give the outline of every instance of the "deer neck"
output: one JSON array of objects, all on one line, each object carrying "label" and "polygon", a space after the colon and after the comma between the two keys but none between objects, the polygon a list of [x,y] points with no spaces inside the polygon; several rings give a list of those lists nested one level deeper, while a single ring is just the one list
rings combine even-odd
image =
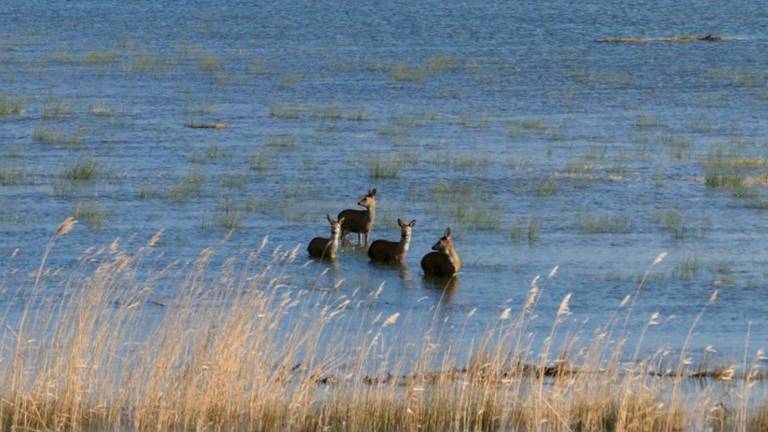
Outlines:
[{"label": "deer neck", "polygon": [[411,237],[411,235],[401,235],[401,238],[399,244],[399,253],[403,255],[407,253],[409,249]]},{"label": "deer neck", "polygon": [[461,260],[458,254],[455,249],[451,246],[450,248],[445,251],[445,253],[447,256],[455,271],[457,272],[460,270],[461,266]]},{"label": "deer neck", "polygon": [[376,204],[374,203],[367,207],[367,218],[369,223],[373,223],[375,217],[376,209]]},{"label": "deer neck", "polygon": [[340,241],[340,232],[338,231],[333,235],[332,235],[329,242],[326,247],[326,255],[331,256],[335,256],[339,247]]}]

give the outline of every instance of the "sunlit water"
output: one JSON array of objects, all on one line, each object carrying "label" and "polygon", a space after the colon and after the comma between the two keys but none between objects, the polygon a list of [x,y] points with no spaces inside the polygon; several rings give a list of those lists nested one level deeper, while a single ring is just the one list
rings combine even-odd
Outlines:
[{"label": "sunlit water", "polygon": [[[614,312],[662,250],[670,255],[653,269],[639,296],[630,325],[638,329],[657,311],[662,325],[649,329],[647,348],[681,347],[692,322],[715,289],[720,293],[695,330],[692,349],[699,354],[712,343],[725,363],[741,356],[750,321],[752,350],[765,345],[767,336],[765,192],[759,183],[740,197],[732,189],[705,187],[706,161],[719,151],[730,159],[757,161],[749,176],[764,176],[768,126],[767,9],[759,2],[636,2],[619,6],[609,2],[465,2],[456,6],[437,2],[344,3],[324,2],[257,4],[246,2],[64,2],[6,3],[0,16],[0,95],[20,102],[23,112],[0,116],[0,169],[7,175],[0,184],[0,249],[6,305],[16,290],[30,286],[46,243],[60,221],[80,207],[80,226],[56,243],[48,268],[70,268],[88,246],[103,247],[119,236],[128,248],[140,245],[163,227],[156,267],[175,259],[192,259],[206,246],[215,246],[215,261],[252,252],[267,235],[271,245],[289,249],[300,244],[302,255],[289,273],[298,288],[340,282],[339,294],[374,292],[383,281],[385,289],[375,302],[367,302],[367,318],[399,312],[417,322],[431,322],[437,305],[446,333],[473,340],[507,308],[520,309],[532,279],[560,266],[541,297],[538,333],[545,335],[564,295],[573,293],[564,328],[588,333]],[[406,270],[369,265],[364,249],[344,248],[336,267],[323,277],[324,263],[305,266],[304,247],[312,237],[329,234],[325,216],[350,207],[373,185],[379,190],[377,223],[370,238],[398,239],[396,219],[417,220]],[[418,260],[450,225],[465,266],[449,294],[423,279]],[[606,44],[596,40],[613,36],[662,36],[711,33],[733,37],[725,42]],[[85,159],[98,162],[97,178],[87,181],[66,181],[63,171]],[[219,130],[186,128],[185,123],[224,122],[232,127]],[[45,281],[52,289],[62,282],[60,276]],[[220,241],[232,226],[237,229],[225,243]],[[173,291],[165,288],[157,297],[170,298]]]}]

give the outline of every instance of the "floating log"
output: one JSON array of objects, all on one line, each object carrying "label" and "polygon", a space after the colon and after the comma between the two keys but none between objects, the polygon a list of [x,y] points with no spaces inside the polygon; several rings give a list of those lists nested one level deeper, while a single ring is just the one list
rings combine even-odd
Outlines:
[{"label": "floating log", "polygon": [[222,129],[230,127],[230,125],[223,123],[216,122],[218,123],[189,123],[185,124],[185,127],[197,129]]}]

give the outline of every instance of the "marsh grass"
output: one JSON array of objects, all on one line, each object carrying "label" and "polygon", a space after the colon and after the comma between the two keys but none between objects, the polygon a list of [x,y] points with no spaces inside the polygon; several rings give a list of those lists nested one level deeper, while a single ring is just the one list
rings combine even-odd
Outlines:
[{"label": "marsh grass", "polygon": [[432,164],[439,167],[447,168],[454,171],[470,173],[479,173],[485,171],[492,162],[491,157],[483,154],[463,154],[443,152],[432,153],[428,157],[428,161]]},{"label": "marsh grass", "polygon": [[[528,338],[556,269],[533,281],[522,305],[503,309],[486,327],[485,333],[465,349],[472,354],[463,360],[452,354],[456,344],[434,338],[436,328],[423,333],[408,331],[409,316],[396,312],[375,316],[361,313],[377,300],[378,292],[354,294],[292,286],[291,272],[299,250],[266,250],[265,242],[243,260],[229,259],[219,268],[211,264],[216,249],[207,247],[194,262],[174,268],[158,268],[147,281],[138,270],[152,264],[159,233],[137,250],[123,250],[118,242],[80,258],[83,267],[72,272],[65,291],[52,291],[45,276],[17,300],[21,318],[3,317],[0,357],[0,420],[9,430],[130,430],[447,431],[545,430],[550,432],[581,431],[653,432],[713,429],[759,431],[766,423],[765,392],[740,385],[756,381],[760,352],[731,368],[698,381],[695,398],[680,390],[698,369],[687,364],[690,340],[683,340],[680,360],[670,359],[671,369],[666,372],[657,355],[632,356],[632,347],[610,342],[629,337],[620,324],[633,315],[625,300],[607,314],[597,333],[585,338],[567,336],[562,345],[555,345],[556,336],[570,334],[570,293],[560,301],[543,347],[533,351]],[[161,286],[173,280],[175,288],[172,298],[163,299]],[[715,293],[700,308],[699,319],[716,300]],[[48,253],[65,231],[61,229],[49,242]],[[361,331],[350,330],[347,321],[361,322]],[[37,274],[45,274],[46,264],[43,259]],[[477,319],[469,313],[465,325]],[[696,331],[697,317],[688,333]],[[642,281],[635,292],[642,295]]]},{"label": "marsh grass", "polygon": [[701,264],[699,258],[694,255],[688,255],[679,259],[675,266],[673,272],[676,278],[683,281],[690,281],[698,274],[701,268]]},{"label": "marsh grass", "polygon": [[532,191],[534,195],[542,197],[547,197],[556,195],[560,189],[556,177],[547,177],[533,182]]},{"label": "marsh grass", "polygon": [[248,160],[250,170],[255,171],[259,173],[263,173],[270,169],[274,164],[271,158],[271,154],[266,151],[262,150],[254,153]]},{"label": "marsh grass", "polygon": [[23,178],[23,171],[19,169],[4,168],[0,168],[0,185],[7,186],[15,185],[19,183]]},{"label": "marsh grass", "polygon": [[374,179],[397,179],[401,177],[406,165],[406,161],[404,159],[397,157],[388,157],[381,159],[377,159],[370,162],[368,167],[369,171],[369,178]]},{"label": "marsh grass", "polygon": [[298,145],[297,140],[295,136],[290,134],[284,134],[280,135],[269,135],[267,143],[265,147],[268,151],[275,152],[281,152],[292,151],[296,149]]},{"label": "marsh grass", "polygon": [[0,116],[3,116],[23,113],[24,109],[23,103],[18,99],[13,97],[7,96],[0,96]]},{"label": "marsh grass", "polygon": [[662,141],[670,147],[673,154],[675,158],[680,160],[684,159],[692,146],[691,138],[685,135],[666,134],[662,137]]},{"label": "marsh grass", "polygon": [[203,229],[209,229],[220,228],[231,232],[240,229],[242,226],[242,222],[243,210],[238,207],[232,200],[226,200],[218,204],[216,209],[211,216],[209,215],[203,219]]},{"label": "marsh grass", "polygon": [[109,212],[102,206],[97,203],[91,202],[85,202],[83,203],[78,203],[75,207],[72,213],[72,217],[84,223],[88,227],[94,229],[100,228],[104,226],[109,216]]},{"label": "marsh grass", "polygon": [[[461,62],[456,58],[452,56],[444,54],[434,54],[419,64],[411,65],[400,63],[393,64],[386,68],[390,75],[395,81],[406,82],[419,82],[429,77],[459,71],[461,70]],[[382,65],[375,63],[372,68],[374,71],[385,69]]]},{"label": "marsh grass", "polygon": [[185,201],[191,199],[189,198],[200,196],[203,192],[206,179],[205,175],[201,172],[191,172],[191,173],[184,175],[177,180],[175,184],[171,186],[161,194],[161,195],[174,201]]},{"label": "marsh grass", "polygon": [[100,172],[100,165],[94,160],[87,159],[78,161],[73,165],[64,169],[61,173],[60,177],[66,180],[80,182],[85,182],[95,180],[98,176]]},{"label": "marsh grass", "polygon": [[270,117],[281,119],[297,120],[302,118],[304,114],[304,107],[300,105],[282,104],[272,104],[269,108],[269,113]]},{"label": "marsh grass", "polygon": [[612,214],[593,214],[585,211],[577,214],[576,219],[576,226],[578,230],[584,233],[595,234],[624,233],[630,231],[631,220],[628,216]]},{"label": "marsh grass", "polygon": [[202,195],[205,189],[206,176],[201,171],[192,171],[177,178],[173,184],[164,186],[159,186],[145,179],[140,182],[137,193],[139,199],[145,200],[158,198],[167,199],[178,202],[184,202],[194,197],[198,197]]},{"label": "marsh grass", "polygon": [[127,63],[123,66],[126,72],[138,74],[155,74],[163,72],[167,68],[167,64],[164,62],[159,54],[149,51],[138,51],[130,53]]},{"label": "marsh grass", "polygon": [[87,64],[102,65],[107,65],[117,63],[121,60],[121,54],[118,50],[107,49],[105,50],[95,50],[89,51],[84,54],[82,58],[82,62]]},{"label": "marsh grass", "polygon": [[116,110],[104,102],[95,103],[90,106],[90,111],[92,115],[99,117],[108,117],[116,115]]},{"label": "marsh grass", "polygon": [[46,119],[60,119],[69,116],[73,113],[73,107],[69,103],[65,101],[60,99],[56,99],[44,105],[42,112],[42,117]]},{"label": "marsh grass", "polygon": [[536,216],[530,216],[530,217],[519,219],[513,223],[510,233],[510,239],[515,242],[522,241],[526,241],[529,243],[534,243],[539,241],[541,237],[541,231],[542,225],[540,217]]},{"label": "marsh grass", "polygon": [[220,187],[227,189],[239,189],[241,190],[246,188],[248,184],[249,178],[248,174],[240,173],[226,173],[221,176],[220,181]]},{"label": "marsh grass", "polygon": [[59,129],[54,129],[43,126],[36,126],[33,130],[32,137],[33,141],[38,143],[45,144],[54,145],[77,146],[83,142],[83,137],[79,132],[67,133]]},{"label": "marsh grass", "polygon": [[459,118],[459,125],[466,129],[483,129],[488,128],[491,124],[491,118],[489,114],[485,113],[475,114],[471,112],[466,112],[461,114]]},{"label": "marsh grass", "polygon": [[662,126],[662,123],[655,117],[649,114],[641,114],[636,117],[634,124],[635,127],[643,129],[644,128],[657,128]]},{"label": "marsh grass", "polygon": [[696,223],[692,222],[679,211],[674,209],[659,209],[651,216],[651,220],[657,224],[660,228],[670,234],[672,239],[681,241],[693,238],[700,238],[705,235],[709,227],[708,221],[703,220]]},{"label": "marsh grass", "polygon": [[489,205],[485,202],[480,204],[458,204],[452,207],[450,214],[451,218],[459,225],[467,229],[482,230],[499,230],[501,223],[501,215],[503,211],[501,207],[497,205]]},{"label": "marsh grass", "polygon": [[369,118],[364,108],[342,108],[334,104],[326,105],[317,106],[312,109],[312,116],[313,118],[327,122],[349,121],[358,122],[367,121]]}]

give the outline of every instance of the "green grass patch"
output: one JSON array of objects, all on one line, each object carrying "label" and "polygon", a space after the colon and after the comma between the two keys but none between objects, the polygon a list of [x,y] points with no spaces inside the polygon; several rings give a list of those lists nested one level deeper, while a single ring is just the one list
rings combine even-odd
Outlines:
[{"label": "green grass patch", "polygon": [[395,81],[404,82],[421,82],[426,76],[426,71],[420,67],[414,67],[402,64],[391,65],[389,69],[389,74]]},{"label": "green grass patch", "polygon": [[279,152],[280,151],[289,151],[297,149],[297,141],[295,136],[286,134],[287,135],[273,135],[269,136],[266,146],[270,150]]},{"label": "green grass patch", "polygon": [[470,205],[460,204],[452,207],[450,215],[455,222],[466,228],[480,230],[495,230],[500,228],[500,220],[499,215],[500,209],[491,207],[484,207],[488,204],[476,205]]},{"label": "green grass patch", "polygon": [[680,259],[675,265],[673,273],[676,278],[683,281],[690,281],[698,274],[701,268],[701,264],[698,258],[692,255],[688,255]]},{"label": "green grass patch", "polygon": [[245,174],[241,174],[229,173],[227,174],[223,174],[220,179],[220,184],[222,188],[229,189],[245,189],[247,186],[249,177]]},{"label": "green grass patch", "polygon": [[116,113],[111,107],[104,103],[95,103],[90,106],[90,111],[92,115],[99,117],[107,117],[112,116]]},{"label": "green grass patch", "polygon": [[23,177],[23,172],[18,169],[14,169],[0,168],[0,184],[6,186],[15,185],[19,183]]},{"label": "green grass patch", "polygon": [[390,157],[392,158],[378,159],[369,163],[369,178],[374,179],[396,179],[400,178],[404,170],[405,162],[402,158]]},{"label": "green grass patch", "polygon": [[634,126],[638,128],[653,128],[660,127],[661,123],[654,117],[648,114],[641,114],[635,119]]},{"label": "green grass patch", "polygon": [[75,146],[81,144],[83,140],[81,135],[78,133],[69,134],[57,129],[51,129],[44,126],[36,126],[33,130],[32,138],[34,142],[43,144]]},{"label": "green grass patch", "polygon": [[21,114],[24,108],[22,103],[19,99],[7,96],[0,96],[0,116],[10,115],[15,114]]},{"label": "green grass patch", "polygon": [[279,104],[275,104],[269,106],[269,116],[273,118],[293,120],[297,120],[302,118],[304,113],[304,109],[301,105]]},{"label": "green grass patch", "polygon": [[92,229],[100,228],[104,226],[108,218],[108,211],[98,204],[96,203],[78,203],[74,209],[72,216],[77,220],[84,224],[88,227]]},{"label": "green grass patch", "polygon": [[534,243],[539,241],[541,236],[541,219],[537,216],[531,216],[531,217],[520,219],[514,222],[510,231],[510,239],[515,242],[526,241],[530,243]]},{"label": "green grass patch", "polygon": [[206,180],[205,175],[199,172],[193,172],[178,179],[176,183],[165,191],[164,196],[175,201],[184,201],[194,197],[200,196],[203,193],[205,181]]},{"label": "green grass patch", "polygon": [[58,119],[66,117],[72,114],[73,110],[72,106],[68,102],[61,100],[55,100],[50,102],[43,107],[42,116],[43,118],[52,119]]},{"label": "green grass patch", "polygon": [[98,162],[91,160],[82,160],[77,162],[72,166],[64,169],[61,174],[61,178],[72,181],[83,182],[95,180],[98,177],[100,170]]},{"label": "green grass patch", "polygon": [[628,232],[631,224],[631,219],[627,216],[622,215],[604,214],[597,215],[584,212],[580,212],[576,218],[576,226],[578,230],[584,233],[595,234],[622,233]]},{"label": "green grass patch", "polygon": [[106,49],[108,50],[93,50],[85,53],[82,59],[83,62],[89,64],[102,65],[106,65],[116,63],[120,61],[121,55],[118,51],[114,50]]}]

